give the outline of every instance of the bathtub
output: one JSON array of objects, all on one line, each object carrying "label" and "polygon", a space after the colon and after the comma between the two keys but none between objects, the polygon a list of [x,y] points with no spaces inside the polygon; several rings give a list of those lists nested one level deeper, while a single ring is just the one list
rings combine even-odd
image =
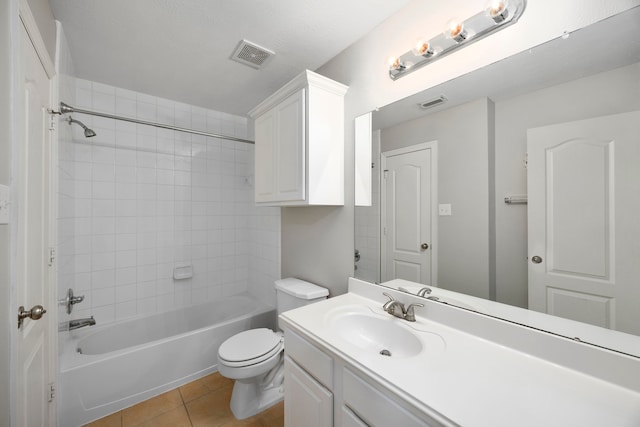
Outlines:
[{"label": "bathtub", "polygon": [[63,349],[60,359],[59,392],[59,425],[67,427],[78,426],[100,418],[201,377],[217,370],[217,349],[224,340],[240,331],[260,327],[274,328],[276,323],[275,309],[261,302],[248,294],[242,294],[182,309],[107,325],[90,327],[62,333],[61,342]]}]

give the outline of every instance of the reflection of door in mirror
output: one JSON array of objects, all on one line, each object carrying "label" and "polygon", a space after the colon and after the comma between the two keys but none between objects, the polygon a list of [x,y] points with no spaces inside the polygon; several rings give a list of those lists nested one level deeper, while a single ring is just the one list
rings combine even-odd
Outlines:
[{"label": "reflection of door in mirror", "polygon": [[403,279],[427,285],[435,285],[437,276],[436,272],[434,236],[436,228],[434,224],[437,217],[433,211],[437,203],[436,191],[437,187],[437,142],[431,142],[382,153],[381,218],[381,270],[382,282],[397,279]]},{"label": "reflection of door in mirror", "polygon": [[640,334],[640,325],[636,320],[640,297],[638,251],[638,218],[631,213],[640,211],[640,182],[632,178],[640,160],[640,152],[637,148],[637,137],[640,133],[640,111],[636,111],[532,129],[528,130],[529,254],[529,308],[555,315],[629,333]]}]

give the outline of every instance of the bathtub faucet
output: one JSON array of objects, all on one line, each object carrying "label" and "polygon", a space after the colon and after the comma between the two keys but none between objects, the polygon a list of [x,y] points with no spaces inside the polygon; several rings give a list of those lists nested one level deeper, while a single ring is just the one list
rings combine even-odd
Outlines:
[{"label": "bathtub faucet", "polygon": [[73,330],[81,328],[87,326],[91,326],[97,324],[93,316],[89,317],[91,318],[77,319],[71,320],[67,322],[62,323],[60,329],[63,330]]}]

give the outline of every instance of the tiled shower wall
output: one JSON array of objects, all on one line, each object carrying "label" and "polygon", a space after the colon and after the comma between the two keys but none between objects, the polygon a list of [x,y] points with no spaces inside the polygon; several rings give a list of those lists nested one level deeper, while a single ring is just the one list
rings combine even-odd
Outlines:
[{"label": "tiled shower wall", "polygon": [[[246,291],[256,294],[262,299],[274,303],[273,281],[280,276],[280,212],[278,208],[255,207],[253,200],[253,145],[80,114],[71,115],[96,131],[97,137],[86,139],[79,126],[72,125],[72,140],[60,140],[59,221],[60,256],[58,286],[63,292],[71,283],[76,294],[83,294],[86,300],[75,307],[72,318],[94,315],[99,324],[139,315],[166,311]],[[81,79],[75,79],[75,105],[79,108],[244,138],[248,137],[247,118],[218,112]],[[174,280],[173,269],[184,265],[192,265],[192,279]],[[70,126],[61,120],[59,127]]]}]

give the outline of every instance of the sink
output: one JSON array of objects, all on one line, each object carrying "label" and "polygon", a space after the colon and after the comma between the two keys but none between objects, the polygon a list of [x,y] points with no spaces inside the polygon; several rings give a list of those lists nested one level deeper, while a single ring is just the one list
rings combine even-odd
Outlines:
[{"label": "sink", "polygon": [[369,353],[373,353],[394,358],[407,358],[419,354],[423,349],[423,344],[413,331],[399,322],[406,322],[391,316],[381,317],[372,313],[360,312],[343,312],[330,314],[329,319],[333,331],[343,340]]}]

